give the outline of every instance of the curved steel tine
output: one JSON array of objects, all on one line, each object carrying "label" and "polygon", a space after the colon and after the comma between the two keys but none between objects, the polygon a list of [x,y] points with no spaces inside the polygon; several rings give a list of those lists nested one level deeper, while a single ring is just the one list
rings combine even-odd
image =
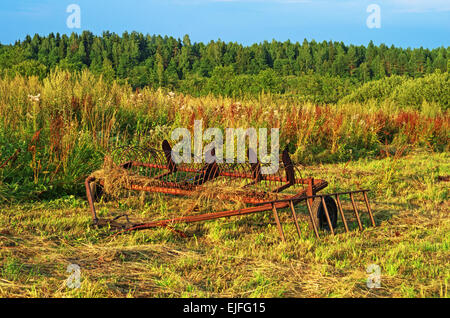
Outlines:
[{"label": "curved steel tine", "polygon": [[336,235],[335,234],[331,221],[328,209],[325,202],[324,197],[325,196],[321,196],[321,199],[325,214],[327,222],[329,226],[330,230],[332,234],[332,235]]},{"label": "curved steel tine", "polygon": [[367,192],[365,191],[364,190],[363,195],[367,210],[369,214],[370,219],[373,227],[376,227],[376,224],[373,215],[370,205],[369,201],[368,200]]}]

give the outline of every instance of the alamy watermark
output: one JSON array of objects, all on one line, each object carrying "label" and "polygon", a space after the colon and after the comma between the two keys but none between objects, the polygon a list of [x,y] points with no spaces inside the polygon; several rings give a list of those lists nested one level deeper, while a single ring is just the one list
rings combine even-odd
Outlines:
[{"label": "alamy watermark", "polygon": [[71,14],[67,17],[66,23],[67,27],[71,29],[77,28],[78,29],[82,28],[81,27],[81,9],[79,5],[75,4],[71,4],[66,8],[66,12]]},{"label": "alamy watermark", "polygon": [[[67,18],[66,23],[67,27],[71,29],[75,28],[80,29],[81,27],[81,7],[77,4],[71,4],[66,7],[66,12],[71,14]],[[381,28],[381,7],[377,4],[371,4],[367,7],[366,12],[371,14],[367,17],[366,24],[369,29],[377,28],[377,29]]]},{"label": "alamy watermark", "polygon": [[79,265],[75,264],[69,264],[67,268],[67,273],[70,273],[70,275],[66,281],[66,286],[71,289],[75,289],[80,288],[81,284],[80,277],[81,279],[81,269]]},{"label": "alamy watermark", "polygon": [[367,287],[371,289],[376,288],[380,288],[381,286],[381,269],[379,265],[375,264],[369,264],[371,265],[367,266],[366,271],[369,275],[366,282]]},{"label": "alamy watermark", "polygon": [[[224,152],[224,135],[221,129],[217,128],[209,128],[203,132],[203,120],[196,120],[194,123],[194,140],[188,128],[178,128],[173,131],[171,135],[172,141],[179,141],[172,149],[172,159],[177,164],[182,163],[202,163],[203,161],[207,163],[245,163],[247,156],[249,162],[253,164],[260,162],[262,164],[261,169],[261,173],[267,175],[277,173],[279,166],[279,128],[272,128],[270,131],[270,141],[271,145],[270,154],[268,151],[268,128],[259,128],[258,131],[254,128],[242,129],[244,128],[227,128],[225,131],[225,155]],[[246,151],[246,142],[247,138],[249,142],[249,151]],[[203,148],[203,141],[212,141]],[[192,155],[192,143],[194,145],[193,158]]]},{"label": "alamy watermark", "polygon": [[377,28],[377,29],[381,28],[381,9],[379,5],[377,4],[370,4],[367,8],[367,13],[370,13],[366,21],[366,24],[369,29]]}]

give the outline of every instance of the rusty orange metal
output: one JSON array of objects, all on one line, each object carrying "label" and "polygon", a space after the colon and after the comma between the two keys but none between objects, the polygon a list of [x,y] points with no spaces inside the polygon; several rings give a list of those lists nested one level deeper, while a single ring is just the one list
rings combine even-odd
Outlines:
[{"label": "rusty orange metal", "polygon": [[[340,196],[349,195],[359,227],[362,231],[362,225],[360,217],[354,198],[355,194],[362,193],[372,226],[376,226],[367,196],[368,190],[363,190],[326,194],[317,194],[328,186],[328,182],[324,180],[311,178],[302,178],[299,171],[292,162],[287,149],[283,152],[279,171],[272,175],[260,175],[261,164],[219,164],[215,162],[207,164],[182,164],[176,165],[171,159],[170,153],[171,149],[167,141],[163,141],[163,151],[150,148],[121,148],[113,159],[117,165],[150,181],[151,185],[131,184],[125,189],[179,196],[191,196],[218,180],[224,179],[231,185],[236,179],[249,181],[242,189],[247,189],[241,197],[242,202],[251,206],[239,209],[208,213],[140,223],[131,223],[126,215],[117,217],[110,220],[98,218],[95,207],[95,200],[91,185],[95,183],[103,184],[103,179],[98,180],[94,177],[88,177],[85,181],[86,192],[94,225],[100,226],[106,225],[117,230],[116,234],[131,231],[162,227],[173,228],[174,224],[191,223],[272,211],[281,239],[286,240],[282,225],[279,216],[279,210],[290,209],[299,237],[301,233],[295,208],[300,203],[305,203],[308,211],[312,228],[316,237],[319,238],[319,230],[324,227],[321,223],[326,224],[332,235],[336,234],[334,229],[338,211],[347,233],[349,229],[343,210]],[[277,200],[269,200],[263,196],[269,193],[278,193]],[[216,197],[221,200],[232,199],[225,193]],[[121,217],[125,217],[128,222],[122,223],[117,222]],[[316,218],[319,214],[323,216],[318,225]],[[294,193],[283,193],[288,189],[294,189]],[[336,197],[337,205],[334,201],[332,197]]]}]

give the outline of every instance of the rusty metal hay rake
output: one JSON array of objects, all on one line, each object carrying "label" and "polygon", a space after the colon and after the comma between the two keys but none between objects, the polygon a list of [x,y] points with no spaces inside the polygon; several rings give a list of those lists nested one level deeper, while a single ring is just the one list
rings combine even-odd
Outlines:
[{"label": "rusty metal hay rake", "polygon": [[[218,188],[216,199],[227,200],[235,200],[237,195],[239,200],[248,206],[238,209],[192,215],[141,223],[132,223],[126,214],[112,219],[99,219],[96,212],[95,203],[100,197],[105,180],[92,175],[85,180],[86,191],[94,225],[107,226],[119,231],[117,233],[161,227],[172,228],[173,224],[190,223],[272,211],[281,239],[286,240],[278,211],[285,208],[289,209],[298,234],[302,236],[295,207],[299,203],[306,203],[312,228],[317,239],[320,229],[335,233],[339,213],[346,232],[350,232],[341,201],[341,196],[345,195],[349,196],[359,229],[363,231],[363,225],[355,200],[355,194],[362,194],[372,226],[376,226],[367,195],[370,190],[363,190],[326,194],[317,194],[329,185],[327,181],[313,178],[302,178],[299,169],[294,166],[287,150],[282,153],[279,169],[270,175],[262,175],[260,162],[232,164],[214,162],[210,163],[175,164],[171,156],[172,150],[166,139],[162,145],[162,150],[142,147],[127,147],[116,149],[111,155],[112,162],[131,175],[140,177],[126,184],[124,189],[179,196],[193,196],[209,188]],[[240,190],[232,194],[219,191],[225,185],[229,188],[235,187]],[[121,217],[125,217],[126,222],[118,222]],[[250,158],[252,149],[247,153]],[[210,153],[214,156],[214,150]]]}]

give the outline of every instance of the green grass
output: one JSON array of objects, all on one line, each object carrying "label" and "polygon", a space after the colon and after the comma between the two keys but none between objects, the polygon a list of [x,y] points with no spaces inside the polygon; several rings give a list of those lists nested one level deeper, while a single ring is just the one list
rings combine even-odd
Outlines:
[{"label": "green grass", "polygon": [[[353,219],[350,233],[342,233],[342,223],[336,237],[321,232],[322,239],[316,240],[309,226],[305,208],[300,206],[297,210],[301,223],[302,237],[298,238],[295,227],[290,221],[288,213],[280,212],[287,240],[286,244],[281,242],[270,212],[247,216],[179,226],[189,237],[183,238],[164,228],[131,233],[113,237],[105,230],[91,228],[87,201],[81,197],[67,196],[56,200],[4,205],[0,206],[0,297],[448,297],[450,229],[448,205],[448,182],[437,182],[438,176],[450,175],[449,154],[420,152],[403,157],[306,167],[304,174],[326,179],[330,185],[324,192],[368,188],[372,190],[369,195],[377,224],[376,228],[368,227],[360,234]],[[147,216],[176,211],[177,206],[171,197],[149,196],[145,205],[132,211]],[[66,285],[68,264],[78,264],[81,269],[81,288],[71,290]],[[366,267],[375,263],[381,267],[381,288],[369,289],[366,285],[367,276]],[[359,202],[364,224],[369,226],[369,221]],[[122,202],[122,208],[129,210],[128,202]],[[104,211],[108,214],[109,204],[103,204]],[[344,207],[348,207],[349,202],[343,201]],[[167,202],[162,209],[161,201]]]}]

